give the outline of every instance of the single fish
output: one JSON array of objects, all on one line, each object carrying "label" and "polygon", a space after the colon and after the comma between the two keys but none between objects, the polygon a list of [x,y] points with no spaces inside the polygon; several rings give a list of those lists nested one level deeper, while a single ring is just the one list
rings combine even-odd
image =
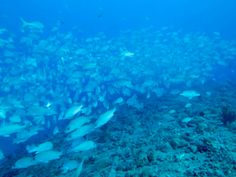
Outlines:
[{"label": "single fish", "polygon": [[61,168],[63,174],[64,174],[75,169],[79,166],[79,163],[75,160],[66,160],[63,164],[63,166]]},{"label": "single fish", "polygon": [[90,133],[94,130],[94,125],[90,124],[86,124],[88,125],[84,125],[82,126],[78,129],[77,130],[72,132],[68,135],[67,140],[70,140],[68,141],[80,138]]},{"label": "single fish", "polygon": [[120,54],[124,57],[130,58],[134,57],[135,54],[132,52],[128,51],[124,51]]},{"label": "single fish", "polygon": [[18,169],[27,168],[31,166],[36,165],[36,161],[33,161],[35,160],[31,157],[24,157],[16,161],[14,166],[11,168],[16,169]]},{"label": "single fish", "polygon": [[98,128],[104,125],[105,124],[113,117],[116,110],[116,108],[114,108],[106,112],[101,115],[100,116],[98,119],[95,123],[95,128]]},{"label": "single fish", "polygon": [[96,143],[92,141],[88,140],[83,142],[77,146],[73,147],[71,151],[76,152],[81,152],[90,150],[96,148]]},{"label": "single fish", "polygon": [[50,151],[44,151],[37,154],[36,154],[35,158],[36,162],[43,163],[48,163],[50,161],[55,160],[60,158],[62,154],[62,152],[53,150],[48,150]]},{"label": "single fish", "polygon": [[44,28],[44,26],[41,22],[37,21],[28,22],[26,21],[22,18],[20,18],[20,19],[22,23],[22,28],[23,30],[27,29],[35,31],[42,31]]},{"label": "single fish", "polygon": [[19,132],[25,128],[26,127],[25,125],[13,124],[6,124],[8,125],[1,126],[0,129],[0,136],[8,137],[12,134]]},{"label": "single fish", "polygon": [[75,173],[75,177],[79,177],[82,171],[84,162],[84,158],[79,165]]},{"label": "single fish", "polygon": [[189,99],[191,99],[195,97],[199,97],[200,95],[200,93],[194,90],[186,90],[181,93],[180,94],[180,95]]},{"label": "single fish", "polygon": [[42,143],[38,145],[30,145],[26,146],[26,148],[29,154],[30,153],[36,153],[36,154],[41,152],[46,151],[53,149],[53,143],[52,143],[49,141]]},{"label": "single fish", "polygon": [[77,106],[74,106],[68,109],[65,114],[63,118],[64,119],[71,119],[82,110],[83,106],[81,105]]},{"label": "single fish", "polygon": [[4,28],[0,28],[0,35],[5,33],[7,30]]},{"label": "single fish", "polygon": [[5,158],[4,154],[0,148],[0,160],[1,160]]}]

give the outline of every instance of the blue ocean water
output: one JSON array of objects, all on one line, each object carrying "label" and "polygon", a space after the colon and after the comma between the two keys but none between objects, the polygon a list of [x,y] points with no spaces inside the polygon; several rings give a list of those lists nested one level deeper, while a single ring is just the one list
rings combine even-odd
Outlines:
[{"label": "blue ocean water", "polygon": [[121,30],[125,30],[131,28],[141,28],[145,26],[154,26],[156,27],[171,26],[177,29],[183,29],[187,31],[206,32],[221,32],[226,36],[235,38],[236,35],[234,30],[236,25],[235,18],[235,0],[229,0],[225,1],[221,0],[201,0],[191,2],[187,0],[168,0],[166,1],[156,0],[119,1],[112,2],[107,0],[90,0],[86,1],[82,0],[69,0],[47,1],[27,0],[11,1],[1,0],[1,25],[7,26],[13,30],[17,30],[20,24],[19,17],[23,17],[30,20],[38,19],[50,27],[54,26],[58,21],[62,23],[63,29],[67,30],[76,26],[82,31],[89,34],[104,31],[112,34],[117,33]]},{"label": "blue ocean water", "polygon": [[182,0],[121,0],[117,1],[99,0],[16,0],[0,0],[0,167],[0,177],[36,177],[40,176],[57,177],[130,177],[134,176],[151,177],[191,177],[198,176],[231,177],[236,176],[236,59],[236,0],[200,0],[196,1]]}]

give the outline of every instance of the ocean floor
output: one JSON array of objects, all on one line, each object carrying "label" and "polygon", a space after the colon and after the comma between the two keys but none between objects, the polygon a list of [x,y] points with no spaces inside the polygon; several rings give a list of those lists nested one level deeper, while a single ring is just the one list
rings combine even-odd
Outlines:
[{"label": "ocean floor", "polygon": [[[236,100],[235,85],[231,83],[226,85],[221,84],[217,84],[208,90],[212,94],[203,96],[190,100],[174,95],[166,97],[145,99],[145,103],[143,109],[139,110],[134,108],[125,106],[121,107],[110,122],[100,129],[87,136],[88,139],[94,139],[98,146],[95,150],[90,151],[83,154],[84,158],[83,169],[80,176],[89,177],[169,177],[173,176],[180,177],[196,177],[194,176],[203,177],[207,176],[222,177],[236,177],[236,121],[224,123],[222,112],[222,106],[230,105],[235,106]],[[60,174],[60,167],[65,159],[61,158],[56,163],[52,161],[48,164],[19,170],[12,170],[8,171],[5,167],[1,167],[1,177],[13,176],[20,177],[26,176],[39,177],[61,176],[68,177],[74,176],[74,172],[69,172],[63,175]],[[81,153],[77,154],[75,152],[72,159],[81,160]]]},{"label": "ocean floor", "polygon": [[83,173],[84,176],[118,176],[123,177],[142,176],[146,177],[153,176],[164,177],[175,176],[179,177],[190,176],[217,176],[221,177],[226,176],[232,177],[236,175],[236,121],[227,126],[222,123],[222,101],[230,100],[231,103],[235,105],[236,101],[234,86],[230,91],[228,87],[226,91],[218,90],[212,91],[212,96],[201,97],[195,100],[191,100],[191,108],[185,108],[186,100],[182,100],[177,97],[173,97],[150,100],[146,103],[144,109],[139,111],[125,107],[121,109],[115,120],[111,121],[103,130],[102,135],[96,134],[100,137],[97,141],[100,147],[96,151],[88,160]]}]

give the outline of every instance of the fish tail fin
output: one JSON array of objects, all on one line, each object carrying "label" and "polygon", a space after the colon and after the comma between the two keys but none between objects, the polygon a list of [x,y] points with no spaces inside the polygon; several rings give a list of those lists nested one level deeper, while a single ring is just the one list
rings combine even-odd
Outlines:
[{"label": "fish tail fin", "polygon": [[79,177],[82,171],[84,162],[84,158],[83,158],[77,169],[75,173],[75,177]]},{"label": "fish tail fin", "polygon": [[27,23],[21,16],[20,20],[22,24],[23,29],[26,25],[27,27]]}]

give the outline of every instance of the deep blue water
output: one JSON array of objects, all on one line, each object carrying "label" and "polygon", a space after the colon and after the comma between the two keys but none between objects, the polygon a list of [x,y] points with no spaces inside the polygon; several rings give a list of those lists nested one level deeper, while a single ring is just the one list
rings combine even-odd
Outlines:
[{"label": "deep blue water", "polygon": [[153,26],[157,27],[170,26],[179,29],[183,29],[187,31],[216,32],[220,32],[225,36],[229,38],[236,38],[236,30],[234,30],[236,26],[236,14],[235,10],[236,4],[235,0],[196,0],[192,1],[186,0],[127,0],[117,0],[113,1],[107,0],[53,0],[49,1],[43,0],[1,0],[0,13],[0,25],[10,27],[13,31],[18,29],[20,23],[19,18],[21,17],[29,20],[36,20],[41,21],[46,24],[47,27],[52,27],[59,21],[62,25],[64,30],[69,30],[75,26],[85,34],[93,34],[101,31],[110,34],[117,34],[120,30],[133,29],[148,26]]}]

